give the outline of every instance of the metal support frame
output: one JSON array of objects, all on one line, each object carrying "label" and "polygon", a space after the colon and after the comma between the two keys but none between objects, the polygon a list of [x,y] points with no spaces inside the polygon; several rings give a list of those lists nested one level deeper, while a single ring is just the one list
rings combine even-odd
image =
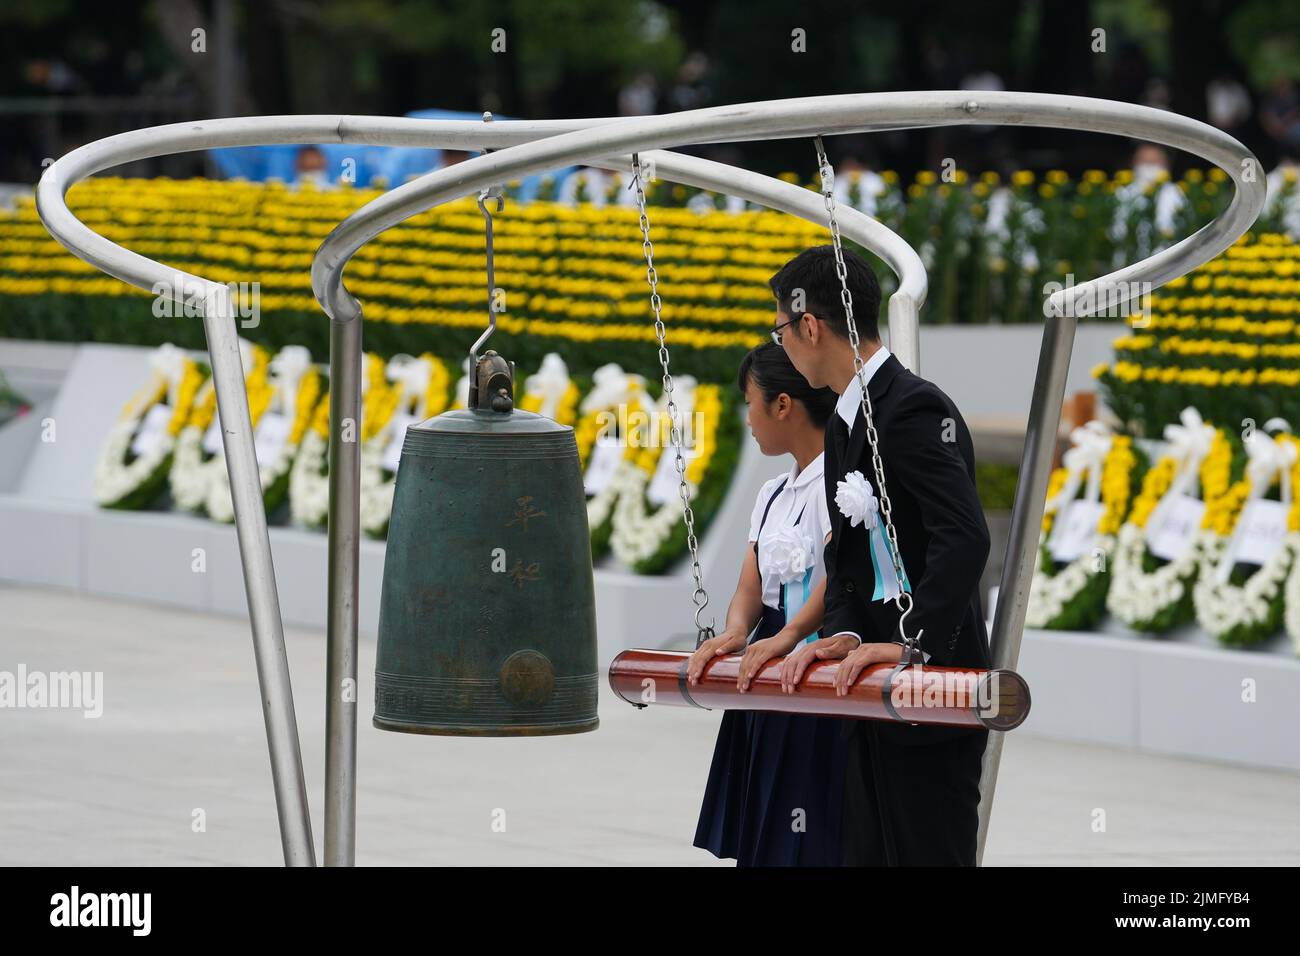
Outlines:
[{"label": "metal support frame", "polygon": [[[654,117],[494,123],[345,116],[254,117],[175,124],[119,134],[78,148],[49,167],[37,187],[37,208],[49,232],[73,254],[128,283],[165,295],[200,295],[221,416],[286,865],[314,865],[315,859],[282,626],[238,348],[235,314],[223,286],[134,254],[86,228],[67,208],[65,194],[79,180],[123,163],[186,151],[237,145],[335,143],[437,147],[492,152],[421,177],[368,203],[330,232],[312,263],[313,290],[331,320],[331,391],[325,863],[350,865],[355,849],[356,702],[361,306],[343,287],[343,268],[362,245],[386,229],[434,206],[530,173],[578,162],[627,170],[634,151],[655,162],[660,178],[731,194],[820,223],[824,212],[819,196],[769,177],[677,154],[648,151],[678,146],[953,125],[1028,125],[1134,136],[1193,153],[1226,171],[1236,189],[1228,209],[1197,233],[1138,263],[1050,296],[1051,310],[1072,318],[1048,320],[1036,380],[1007,556],[991,637],[994,667],[1015,668],[1076,319],[1107,303],[1106,290],[1168,282],[1220,254],[1250,227],[1264,204],[1264,176],[1256,158],[1231,136],[1205,124],[1157,109],[1090,98],[1033,93],[944,91],[838,95],[725,106]],[[891,348],[912,370],[919,368],[919,309],[927,294],[924,267],[906,242],[870,218],[845,209],[843,233],[881,257],[901,280],[888,306]],[[1001,735],[994,733],[985,756],[981,790],[979,847],[982,856],[1001,750]],[[340,426],[350,419],[358,442],[339,442]]]}]

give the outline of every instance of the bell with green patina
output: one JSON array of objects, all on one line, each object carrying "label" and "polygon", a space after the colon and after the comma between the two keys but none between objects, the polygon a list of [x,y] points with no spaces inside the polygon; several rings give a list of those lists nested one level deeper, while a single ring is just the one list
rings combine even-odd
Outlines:
[{"label": "bell with green patina", "polygon": [[598,685],[593,573],[582,473],[573,430],[544,417],[513,408],[513,368],[490,351],[478,361],[467,409],[450,411],[407,429],[397,474],[387,544],[379,620],[374,725],[380,729],[423,734],[502,736],[578,733],[596,729]]}]

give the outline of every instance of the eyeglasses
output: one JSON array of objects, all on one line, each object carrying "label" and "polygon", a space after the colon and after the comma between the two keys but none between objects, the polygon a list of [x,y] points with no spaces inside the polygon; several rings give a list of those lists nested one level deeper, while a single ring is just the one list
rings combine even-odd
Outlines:
[{"label": "eyeglasses", "polygon": [[794,324],[800,320],[796,318],[787,321],[776,326],[770,330],[770,334],[774,343],[779,346],[782,345],[782,335],[781,330],[785,327]]}]

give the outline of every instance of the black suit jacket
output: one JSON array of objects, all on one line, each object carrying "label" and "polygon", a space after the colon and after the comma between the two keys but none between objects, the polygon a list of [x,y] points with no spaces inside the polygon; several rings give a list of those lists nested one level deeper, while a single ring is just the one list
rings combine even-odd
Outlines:
[{"label": "black suit jacket", "polygon": [[[905,622],[910,636],[923,629],[920,643],[930,665],[990,668],[990,654],[978,586],[989,552],[989,534],[975,486],[973,445],[967,426],[951,400],[933,384],[911,373],[892,355],[874,372],[868,387],[897,538],[915,606]],[[824,634],[854,631],[866,642],[899,641],[897,606],[891,601],[870,601],[876,584],[866,529],[852,526],[835,505],[836,484],[849,472],[859,470],[880,496],[861,409],[850,434],[836,412],[826,428],[825,484],[833,532],[824,552],[827,577]],[[902,744],[933,743],[981,730],[881,722],[876,726],[881,737]]]}]

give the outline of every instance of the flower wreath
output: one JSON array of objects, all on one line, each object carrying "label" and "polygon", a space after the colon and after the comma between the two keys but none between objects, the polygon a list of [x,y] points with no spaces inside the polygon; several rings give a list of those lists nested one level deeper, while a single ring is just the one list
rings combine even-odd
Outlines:
[{"label": "flower wreath", "polygon": [[[1118,529],[1126,513],[1142,461],[1129,436],[1113,435],[1099,422],[1092,422],[1071,432],[1072,448],[1063,455],[1063,466],[1051,474],[1039,546],[1039,560],[1032,579],[1025,625],[1038,628],[1085,630],[1093,627],[1103,613],[1109,580],[1108,568]],[[1056,516],[1077,499],[1102,504],[1093,545],[1060,566],[1053,557],[1051,532]]]},{"label": "flower wreath", "polygon": [[[616,477],[619,489],[613,517],[611,548],[618,559],[641,574],[661,570],[677,556],[684,542],[683,507],[671,435],[672,423],[662,398],[654,411],[654,441],[645,442],[634,457],[624,461]],[[699,385],[689,376],[676,377],[674,399],[681,428],[685,476],[692,501],[698,499],[698,491],[716,447],[721,402],[717,385]],[[671,469],[672,490],[652,496],[652,485],[657,474],[666,481],[667,469]]]},{"label": "flower wreath", "polygon": [[519,403],[520,409],[538,414],[551,419],[562,425],[573,426],[577,418],[577,411],[580,394],[578,384],[570,377],[566,363],[557,353],[549,353],[543,358],[539,371],[525,379],[523,395]]},{"label": "flower wreath", "polygon": [[192,412],[196,396],[210,373],[208,368],[196,362],[174,345],[164,343],[150,355],[151,381],[129,401],[109,433],[96,465],[93,494],[97,503],[106,508],[136,510],[147,508],[165,491],[178,437]]},{"label": "flower wreath", "polygon": [[[1288,513],[1288,524],[1287,543],[1293,555],[1292,567],[1284,589],[1284,602],[1285,608],[1284,621],[1286,630],[1293,643],[1297,655],[1300,656],[1300,497],[1295,497]],[[1292,483],[1293,489],[1300,480],[1300,465],[1292,472]]]},{"label": "flower wreath", "polygon": [[330,402],[328,390],[320,402],[303,438],[290,472],[289,487],[290,517],[294,524],[311,528],[322,528],[326,524],[328,512],[328,459]]},{"label": "flower wreath", "polygon": [[[318,404],[301,442],[290,472],[289,493],[291,520],[298,525],[311,528],[323,528],[327,521],[329,499],[328,466],[330,412],[329,393],[327,389]],[[361,438],[364,449],[366,441],[373,440],[382,423],[377,421],[380,415],[391,416],[390,402],[393,398],[384,379],[384,361],[378,356],[367,352],[362,363],[362,409]]]},{"label": "flower wreath", "polygon": [[384,368],[384,379],[392,384],[385,396],[385,405],[389,413],[373,441],[363,441],[361,481],[362,511],[362,529],[373,538],[386,537],[391,512],[396,479],[396,466],[407,424],[423,421],[442,413],[448,407],[450,372],[443,361],[431,353],[424,353],[418,359],[402,354],[394,356]]},{"label": "flower wreath", "polygon": [[1207,504],[1205,527],[1210,531],[1202,551],[1199,575],[1193,593],[1197,623],[1224,644],[1242,646],[1254,644],[1276,633],[1283,623],[1286,579],[1291,571],[1296,552],[1294,532],[1289,532],[1269,557],[1252,572],[1245,573],[1233,557],[1237,528],[1249,502],[1266,498],[1275,483],[1279,485],[1279,499],[1290,517],[1294,506],[1292,490],[1295,481],[1300,479],[1300,444],[1287,432],[1272,438],[1266,431],[1281,420],[1267,422],[1264,431],[1253,431],[1243,442],[1247,458],[1244,475],[1219,498]]},{"label": "flower wreath", "polygon": [[[595,370],[591,389],[578,406],[578,418],[575,426],[575,439],[588,490],[587,511],[593,558],[598,558],[607,552],[610,546],[613,512],[627,478],[625,466],[628,459],[637,455],[644,436],[636,434],[638,421],[647,415],[642,409],[651,405],[643,376],[624,372],[618,364],[610,363]],[[592,488],[591,467],[597,455],[597,441],[606,438],[616,440],[623,449],[623,456],[614,472],[598,487]]]},{"label": "flower wreath", "polygon": [[[322,376],[312,361],[310,351],[302,346],[290,345],[283,348],[266,363],[266,375],[250,377],[250,414],[255,400],[260,412],[253,422],[260,481],[266,514],[272,515],[288,497],[291,469],[303,436],[314,417],[322,393]],[[230,524],[234,519],[234,509],[228,475],[222,455],[218,455],[224,466],[214,470],[204,509],[215,520]]]},{"label": "flower wreath", "polygon": [[1149,544],[1150,532],[1157,529],[1184,495],[1194,497],[1200,485],[1206,502],[1226,491],[1227,473],[1219,466],[1231,452],[1224,433],[1205,423],[1194,409],[1186,408],[1180,415],[1181,424],[1166,427],[1164,433],[1169,448],[1146,474],[1127,521],[1121,526],[1111,565],[1111,582],[1105,606],[1119,621],[1136,630],[1161,634],[1194,618],[1192,588],[1199,571],[1201,555],[1209,533],[1201,527],[1172,559],[1154,554]]},{"label": "flower wreath", "polygon": [[[195,400],[191,413],[177,439],[173,462],[169,475],[170,491],[175,504],[179,509],[200,513],[204,511],[217,474],[225,471],[224,457],[219,442],[213,450],[213,442],[205,441],[217,413],[217,398],[213,381],[209,378],[203,385]],[[239,344],[248,398],[250,416],[254,429],[269,403],[271,393],[266,384],[269,358],[265,350],[240,338]]]}]

